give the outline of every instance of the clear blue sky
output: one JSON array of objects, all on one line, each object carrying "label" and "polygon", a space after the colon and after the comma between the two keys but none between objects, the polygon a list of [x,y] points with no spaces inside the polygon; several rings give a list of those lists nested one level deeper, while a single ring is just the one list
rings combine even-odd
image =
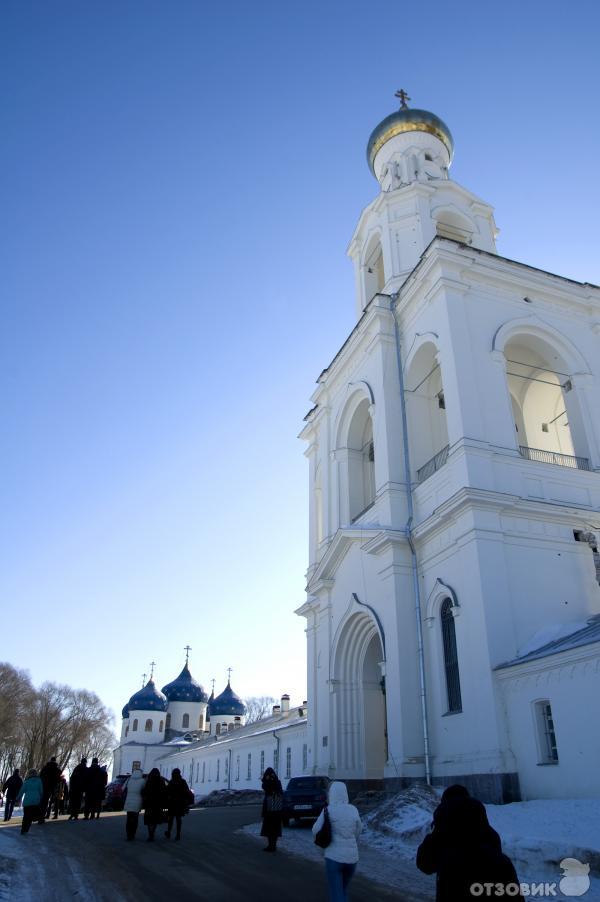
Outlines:
[{"label": "clear blue sky", "polygon": [[582,281],[600,282],[598,246],[598,5],[594,2],[445,3],[315,2],[83,2],[8,0],[2,6],[0,48],[3,135],[0,142],[2,315],[0,363],[2,434],[0,561],[2,658],[29,669],[35,682],[50,679],[93,689],[117,711],[135,689],[154,658],[161,686],[180,672],[185,644],[192,645],[191,670],[207,686],[213,676],[221,689],[231,665],[233,687],[243,695],[289,692],[297,702],[305,698],[305,623],[292,612],[302,602],[307,556],[307,466],[297,437],[316,378],[353,326],[353,277],[344,252],[361,210],[377,193],[364,158],[369,131],[395,107],[394,90],[405,86],[414,105],[433,110],[451,126],[457,148],[451,176],[496,206],[500,253]]}]

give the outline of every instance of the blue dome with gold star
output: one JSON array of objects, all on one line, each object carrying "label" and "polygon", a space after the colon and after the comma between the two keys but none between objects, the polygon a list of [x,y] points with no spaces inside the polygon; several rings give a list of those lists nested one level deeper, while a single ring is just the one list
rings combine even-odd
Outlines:
[{"label": "blue dome with gold star", "polygon": [[229,681],[224,691],[210,702],[208,708],[209,716],[218,716],[227,715],[244,716],[246,713],[246,708],[243,702],[231,688]]},{"label": "blue dome with gold star", "polygon": [[170,683],[164,686],[162,691],[169,702],[183,701],[186,702],[208,702],[208,697],[202,686],[193,678],[186,663],[182,671],[178,677]]},{"label": "blue dome with gold star", "polygon": [[378,124],[372,132],[367,145],[367,158],[370,169],[374,173],[374,161],[377,154],[386,142],[397,135],[413,131],[426,132],[435,136],[444,144],[451,160],[454,152],[454,142],[448,126],[435,114],[424,110],[405,107],[389,115]]},{"label": "blue dome with gold star", "polygon": [[167,698],[156,686],[152,678],[150,679],[143,688],[131,696],[127,705],[129,712],[137,710],[140,711],[167,711]]}]

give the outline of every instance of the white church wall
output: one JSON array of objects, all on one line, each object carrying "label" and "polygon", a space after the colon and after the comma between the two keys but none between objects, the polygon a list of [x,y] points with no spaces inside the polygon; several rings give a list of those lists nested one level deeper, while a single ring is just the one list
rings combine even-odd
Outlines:
[{"label": "white church wall", "polygon": [[[204,729],[206,707],[206,703],[183,701],[176,701],[168,703],[168,713],[170,716],[170,729],[177,731],[195,731]],[[185,714],[188,722],[184,723]]]},{"label": "white church wall", "polygon": [[[581,798],[600,797],[600,772],[598,765],[600,754],[600,720],[597,715],[600,686],[600,649],[597,644],[496,672],[508,722],[509,742],[516,758],[523,798]],[[558,761],[548,764],[535,705],[546,700],[550,703],[555,733]]]}]

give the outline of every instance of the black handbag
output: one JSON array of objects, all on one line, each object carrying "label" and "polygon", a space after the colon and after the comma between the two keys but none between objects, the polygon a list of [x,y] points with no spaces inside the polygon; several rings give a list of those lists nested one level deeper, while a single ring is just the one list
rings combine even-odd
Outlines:
[{"label": "black handbag", "polygon": [[330,820],[327,807],[325,807],[323,811],[324,816],[322,825],[318,832],[316,833],[314,842],[318,846],[324,849],[328,847],[332,840],[332,833]]}]

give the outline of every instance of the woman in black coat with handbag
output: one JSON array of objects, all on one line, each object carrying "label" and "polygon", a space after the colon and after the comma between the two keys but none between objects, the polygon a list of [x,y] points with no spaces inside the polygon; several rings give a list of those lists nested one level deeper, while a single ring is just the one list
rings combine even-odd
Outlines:
[{"label": "woman in black coat with handbag", "polygon": [[164,821],[164,810],[167,805],[166,784],[157,767],[153,768],[149,774],[145,785],[142,790],[142,796],[144,807],[144,823],[148,829],[148,842],[154,841],[154,836],[157,826]]},{"label": "woman in black coat with handbag", "polygon": [[172,777],[167,787],[168,828],[164,835],[170,839],[173,823],[175,820],[176,824],[176,834],[175,839],[180,841],[181,833],[182,817],[188,813],[190,804],[193,804],[194,797],[186,781],[182,777],[179,767],[172,770]]},{"label": "woman in black coat with handbag", "polygon": [[262,820],[261,836],[267,838],[268,844],[263,851],[275,852],[278,838],[282,836],[282,823],[283,791],[282,786],[273,768],[267,768],[263,774],[262,787],[265,794],[262,809]]}]

